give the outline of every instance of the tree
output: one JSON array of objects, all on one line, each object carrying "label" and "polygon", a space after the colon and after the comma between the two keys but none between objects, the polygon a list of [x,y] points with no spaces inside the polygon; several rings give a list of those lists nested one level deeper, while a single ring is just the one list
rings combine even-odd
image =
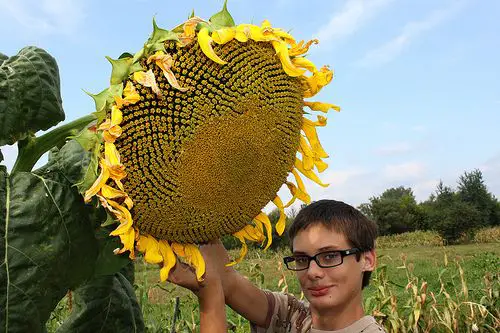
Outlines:
[{"label": "tree", "polygon": [[401,187],[387,189],[380,196],[370,198],[370,203],[361,204],[359,208],[368,217],[373,219],[377,224],[381,235],[400,233],[411,231],[416,229],[417,222],[420,218],[420,214],[412,189],[399,186]]},{"label": "tree", "polygon": [[480,226],[497,225],[499,224],[497,213],[497,200],[488,190],[484,182],[481,170],[476,169],[470,172],[464,172],[464,174],[459,177],[458,184],[458,195],[462,201],[470,204],[477,209],[480,215],[479,217],[480,221]]}]

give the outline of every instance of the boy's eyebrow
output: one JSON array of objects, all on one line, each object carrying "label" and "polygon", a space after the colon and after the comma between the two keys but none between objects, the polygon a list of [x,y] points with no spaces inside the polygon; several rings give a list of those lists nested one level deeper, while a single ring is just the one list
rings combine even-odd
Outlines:
[{"label": "boy's eyebrow", "polygon": [[[326,246],[318,249],[316,252],[317,253],[319,253],[325,251],[331,250],[336,251],[334,250],[339,250],[339,247],[334,245],[329,245],[331,246]],[[296,255],[307,255],[307,253],[300,251],[293,251],[293,254]]]}]

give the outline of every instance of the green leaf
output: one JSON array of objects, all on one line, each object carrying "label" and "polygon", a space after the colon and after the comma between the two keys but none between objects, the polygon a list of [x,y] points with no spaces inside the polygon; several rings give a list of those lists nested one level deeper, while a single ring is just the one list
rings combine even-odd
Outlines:
[{"label": "green leaf", "polygon": [[235,26],[235,24],[234,20],[230,14],[227,9],[227,0],[225,0],[223,7],[223,9],[219,12],[210,17],[209,21],[217,27],[231,27]]},{"label": "green leaf", "polygon": [[[71,183],[80,174],[76,159],[77,154],[71,154],[71,149],[63,147],[60,152],[53,155],[47,167],[42,169],[38,173],[18,172],[8,176],[5,167],[0,167],[0,256],[1,260],[0,265],[0,327],[6,332],[44,332],[46,322],[55,306],[68,290],[74,288],[92,275],[98,248],[94,234],[91,218],[92,209],[83,203],[81,196]],[[66,169],[62,172],[55,165]]]},{"label": "green leaf", "polygon": [[9,57],[4,54],[0,52],[0,62],[2,62],[8,59]]},{"label": "green leaf", "polygon": [[0,72],[0,145],[11,144],[23,139],[30,133],[48,129],[65,119],[60,92],[60,81],[57,63],[53,57],[43,50],[35,47],[25,47],[17,55],[6,59],[5,55],[1,55]]},{"label": "green leaf", "polygon": [[[96,233],[96,237],[99,243],[99,254],[95,266],[94,276],[112,275],[120,271],[124,267],[131,262],[128,251],[122,254],[115,255],[113,251],[118,248],[122,247],[119,237],[109,236],[109,233],[117,227],[115,224],[107,227],[103,227]],[[106,217],[110,218],[109,213]]]},{"label": "green leaf", "polygon": [[57,331],[57,333],[77,333],[96,332],[119,333],[139,333],[145,331],[141,309],[139,305],[131,282],[126,277],[130,272],[130,266],[133,271],[133,265],[129,265],[124,271],[112,275],[97,277],[94,278],[74,291],[74,308],[72,313],[69,317]]}]

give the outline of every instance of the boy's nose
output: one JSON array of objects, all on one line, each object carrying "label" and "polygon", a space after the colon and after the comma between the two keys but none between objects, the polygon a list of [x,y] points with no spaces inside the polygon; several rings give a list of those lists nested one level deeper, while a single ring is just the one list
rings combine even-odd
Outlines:
[{"label": "boy's nose", "polygon": [[324,275],[324,269],[319,266],[318,265],[315,260],[311,260],[309,267],[307,271],[308,277],[311,279],[316,279],[319,277],[323,277]]}]

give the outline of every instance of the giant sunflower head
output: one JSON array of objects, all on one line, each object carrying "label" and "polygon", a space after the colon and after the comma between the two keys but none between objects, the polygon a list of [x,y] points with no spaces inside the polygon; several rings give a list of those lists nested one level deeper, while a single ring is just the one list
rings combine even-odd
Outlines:
[{"label": "giant sunflower head", "polygon": [[[134,55],[126,53],[116,60],[108,58],[113,66],[110,87],[95,96],[98,119],[96,132],[101,140],[94,150],[99,162],[98,176],[85,193],[87,203],[95,198],[120,223],[110,235],[119,237],[123,246],[117,253],[129,252],[132,259],[136,249],[143,253],[146,262],[161,264],[160,278],[165,281],[178,256],[192,265],[201,280],[205,265],[196,245],[230,234],[242,242],[241,255],[233,263],[243,260],[247,250],[246,241],[260,242],[267,248],[271,243],[272,227],[281,235],[285,227],[285,208],[298,199],[308,204],[310,199],[303,184],[300,174],[323,186],[315,173],[324,171],[328,165],[322,160],[328,156],[318,140],[316,127],[326,125],[326,118],[319,114],[315,120],[308,111],[326,111],[339,108],[332,104],[303,100],[313,96],[333,78],[333,72],[326,66],[318,68],[303,55],[316,40],[298,42],[288,33],[264,21],[260,26],[249,24],[235,25],[224,4],[224,9],[207,20],[194,16],[171,31],[159,28],[153,20],[154,31],[141,50]],[[271,200],[280,211],[280,218],[274,227],[262,209]],[[277,193],[284,183],[291,191],[291,199],[285,205]]]}]

